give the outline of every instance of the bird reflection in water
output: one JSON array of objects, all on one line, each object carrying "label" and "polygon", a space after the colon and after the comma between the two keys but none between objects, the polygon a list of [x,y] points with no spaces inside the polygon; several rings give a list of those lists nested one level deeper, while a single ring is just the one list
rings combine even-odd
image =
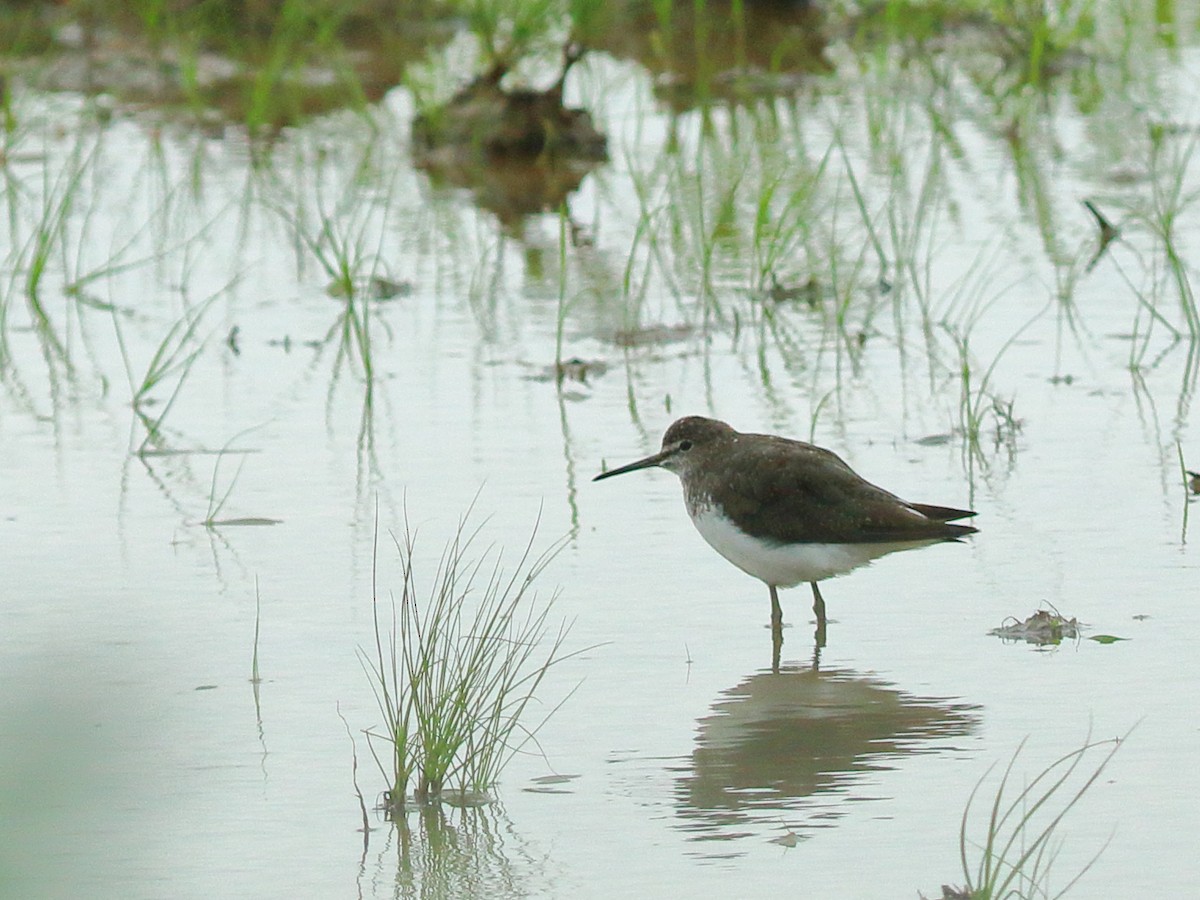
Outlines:
[{"label": "bird reflection in water", "polygon": [[724,693],[700,721],[690,765],[678,777],[676,789],[677,814],[696,840],[729,840],[746,836],[757,822],[777,828],[783,820],[799,838],[816,827],[827,827],[844,813],[834,798],[851,799],[871,783],[868,772],[899,767],[904,756],[934,749],[948,738],[970,735],[978,726],[978,707],[945,699],[916,697],[878,679],[845,670],[822,671],[815,665],[754,674]]}]

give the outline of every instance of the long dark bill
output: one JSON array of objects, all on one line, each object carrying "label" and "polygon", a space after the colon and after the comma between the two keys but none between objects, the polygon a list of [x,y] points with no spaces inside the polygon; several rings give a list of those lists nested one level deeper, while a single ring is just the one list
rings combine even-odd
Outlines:
[{"label": "long dark bill", "polygon": [[666,458],[671,455],[672,451],[664,450],[651,456],[608,471],[602,472],[591,480],[597,481],[614,476],[646,468],[657,466]]}]

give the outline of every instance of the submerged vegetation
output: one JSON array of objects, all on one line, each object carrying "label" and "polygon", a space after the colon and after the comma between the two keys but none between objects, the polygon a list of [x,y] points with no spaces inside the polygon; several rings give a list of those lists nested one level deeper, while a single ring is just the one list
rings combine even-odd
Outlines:
[{"label": "submerged vegetation", "polygon": [[1007,641],[1023,641],[1038,646],[1059,646],[1064,640],[1078,641],[1081,636],[1081,625],[1075,617],[1068,618],[1053,610],[1040,609],[1023,620],[1010,616],[1003,624],[988,632]]},{"label": "submerged vegetation", "polygon": [[[40,189],[20,172],[32,127],[21,96],[83,64],[77,87],[145,106],[145,87],[209,128],[216,122],[277,141],[281,129],[335,108],[350,109],[367,144],[318,152],[362,157],[360,167],[332,192],[317,184],[316,221],[302,192],[282,197],[269,159],[240,204],[243,220],[262,204],[282,215],[297,251],[316,260],[344,309],[328,331],[371,388],[375,383],[372,330],[374,284],[412,284],[388,257],[389,235],[402,226],[393,202],[403,191],[375,160],[374,144],[406,139],[387,111],[383,89],[401,83],[409,93],[414,156],[437,184],[464,186],[511,229],[532,213],[564,211],[573,243],[551,282],[591,302],[571,302],[555,320],[556,358],[571,354],[560,338],[573,325],[596,335],[693,333],[696,342],[730,333],[766,389],[783,373],[823,397],[871,358],[908,371],[924,356],[930,392],[975,464],[1000,449],[1011,456],[1023,416],[1003,358],[1026,329],[1058,308],[1079,328],[1075,296],[1095,267],[1114,267],[1129,286],[1130,367],[1153,368],[1173,344],[1197,345],[1200,329],[1180,215],[1191,205],[1194,138],[1166,119],[1167,103],[1143,102],[1133,110],[1142,127],[1106,135],[1115,160],[1143,158],[1147,189],[1131,191],[1102,169],[1092,183],[1107,207],[1128,210],[1105,256],[1070,247],[1049,169],[1048,102],[1059,97],[1084,116],[1120,101],[1102,85],[1145,77],[1108,62],[1141,33],[1122,3],[885,2],[774,10],[754,4],[599,3],[594,0],[460,0],[403,5],[282,0],[260,4],[152,3],[107,12],[83,1],[50,6],[34,3],[8,10],[0,28],[10,53],[4,80],[10,280],[0,305],[0,365],[12,356],[7,344],[21,305],[50,363],[71,358],[53,293],[58,259],[67,286],[92,291],[132,266],[199,252],[205,233],[130,234],[109,259],[81,250],[91,215],[77,208],[101,149],[83,140],[67,158],[47,156]],[[1008,159],[1018,217],[993,227],[1010,233],[1027,219],[1054,270],[1055,290],[1028,309],[1026,325],[995,337],[993,272],[946,264],[943,249],[965,230],[992,262],[1015,242],[960,220],[971,129]],[[581,243],[569,200],[590,170],[611,191],[614,177],[594,168],[606,155],[603,58],[635,60],[657,75],[652,89],[669,125],[662,137],[634,132],[606,150],[626,171],[635,214]],[[203,346],[195,330],[202,307],[177,309],[159,355],[134,388],[136,409],[163,376],[185,374]],[[613,274],[585,268],[586,243],[597,240]],[[835,44],[857,54],[864,75],[856,80]],[[1158,36],[1184,27],[1161,8]],[[1192,394],[1198,369],[1193,361],[1179,403]],[[144,416],[150,441],[166,413]],[[567,104],[568,75],[583,103]],[[561,153],[583,158],[565,166],[548,159]],[[639,25],[636,39],[620,40],[631,20]],[[189,176],[202,190],[203,161]],[[167,182],[167,204],[183,207]]]}]

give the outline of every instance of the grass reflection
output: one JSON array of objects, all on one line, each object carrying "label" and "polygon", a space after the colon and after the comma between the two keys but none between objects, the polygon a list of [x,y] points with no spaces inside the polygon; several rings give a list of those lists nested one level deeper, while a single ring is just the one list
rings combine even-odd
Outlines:
[{"label": "grass reflection", "polygon": [[377,857],[378,874],[371,873],[371,881],[394,878],[397,896],[425,898],[488,896],[504,900],[522,898],[541,893],[536,889],[543,876],[538,860],[517,834],[502,805],[492,803],[480,806],[438,804],[424,807],[395,821],[387,846]]}]

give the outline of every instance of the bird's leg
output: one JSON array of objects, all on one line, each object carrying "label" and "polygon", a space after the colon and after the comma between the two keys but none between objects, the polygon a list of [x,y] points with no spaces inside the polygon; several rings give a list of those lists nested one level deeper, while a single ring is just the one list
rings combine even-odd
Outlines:
[{"label": "bird's leg", "polygon": [[810,582],[814,598],[813,610],[816,617],[816,622],[815,641],[817,648],[825,647],[826,641],[826,615],[825,604],[816,581]]},{"label": "bird's leg", "polygon": [[826,620],[826,612],[824,600],[819,590],[817,582],[813,581],[811,585],[814,599],[813,610],[819,624],[824,624]]},{"label": "bird's leg", "polygon": [[771,623],[773,651],[772,660],[772,672],[778,674],[780,666],[781,648],[783,643],[782,624],[782,612],[775,586],[769,585],[772,607]]}]

